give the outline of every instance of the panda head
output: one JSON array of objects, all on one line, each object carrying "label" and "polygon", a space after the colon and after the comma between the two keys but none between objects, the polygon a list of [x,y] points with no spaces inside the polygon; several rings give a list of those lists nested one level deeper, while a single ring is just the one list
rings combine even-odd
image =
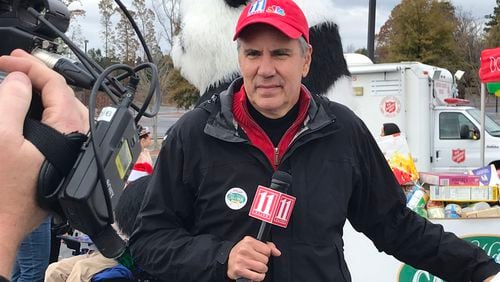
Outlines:
[{"label": "panda head", "polygon": [[222,0],[181,0],[181,32],[175,37],[171,53],[173,61],[175,67],[179,69],[182,75],[202,93],[206,91],[210,86],[217,86],[217,84],[234,79],[238,72],[238,68],[236,44],[232,39],[236,22],[244,6],[246,1]]},{"label": "panda head", "polygon": [[[181,31],[174,39],[174,44],[172,48],[172,57],[175,67],[179,69],[182,75],[202,93],[206,93],[210,89],[226,85],[239,75],[236,43],[233,38],[237,21],[246,4],[251,1],[237,0],[181,0]],[[313,49],[313,59],[310,72],[303,82],[312,92],[324,94],[331,90],[331,86],[339,79],[349,75],[343,54],[341,42],[337,26],[334,21],[332,0],[295,0],[296,4],[303,10],[310,27],[310,38]]]}]

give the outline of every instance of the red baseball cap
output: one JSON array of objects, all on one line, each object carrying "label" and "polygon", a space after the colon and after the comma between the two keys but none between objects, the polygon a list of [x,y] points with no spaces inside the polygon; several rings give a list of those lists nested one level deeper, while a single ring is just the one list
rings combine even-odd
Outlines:
[{"label": "red baseball cap", "polygon": [[307,20],[301,9],[297,5],[293,0],[254,0],[248,4],[242,12],[238,20],[233,40],[237,39],[243,29],[248,26],[253,24],[260,23],[271,25],[283,33],[290,38],[297,39],[303,36],[309,44],[309,28]]}]

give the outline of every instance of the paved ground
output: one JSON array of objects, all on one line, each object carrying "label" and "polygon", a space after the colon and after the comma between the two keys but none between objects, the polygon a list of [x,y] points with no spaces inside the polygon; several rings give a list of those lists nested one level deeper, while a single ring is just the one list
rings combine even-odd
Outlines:
[{"label": "paved ground", "polygon": [[170,127],[187,111],[170,106],[161,106],[158,115],[154,118],[142,118],[139,123],[144,126],[149,127],[154,137],[156,135],[157,138],[162,138]]}]

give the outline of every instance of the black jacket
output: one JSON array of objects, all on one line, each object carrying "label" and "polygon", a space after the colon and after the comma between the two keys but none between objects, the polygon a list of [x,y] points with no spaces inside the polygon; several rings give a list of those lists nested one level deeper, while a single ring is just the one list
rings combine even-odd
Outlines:
[{"label": "black jacket", "polygon": [[[314,94],[308,113],[308,120],[283,157],[279,169],[290,173],[294,180],[288,193],[298,198],[288,228],[273,227],[271,231],[272,240],[283,253],[280,257],[271,259],[270,281],[352,281],[344,258],[342,237],[345,220],[349,219],[353,227],[370,238],[379,249],[417,268],[424,269],[449,281],[479,281],[499,271],[500,267],[479,248],[443,231],[442,227],[431,223],[406,208],[405,197],[372,136],[361,120],[345,107]],[[241,88],[241,80],[237,80],[229,89],[181,117],[169,132],[162,150],[136,224],[136,229],[130,240],[133,257],[141,268],[166,281],[227,281],[227,258],[232,246],[246,235],[256,236],[260,222],[247,216],[257,185],[269,185],[273,169],[263,153],[250,143],[234,121],[231,111],[233,90]],[[225,203],[226,192],[233,187],[243,188],[248,196],[248,203],[241,210],[231,210]]]}]

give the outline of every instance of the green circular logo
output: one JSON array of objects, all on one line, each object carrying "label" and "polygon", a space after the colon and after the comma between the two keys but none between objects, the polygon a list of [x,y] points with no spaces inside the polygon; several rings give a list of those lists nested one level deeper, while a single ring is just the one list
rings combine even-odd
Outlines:
[{"label": "green circular logo", "polygon": [[227,206],[232,209],[234,210],[238,210],[242,208],[246,205],[248,198],[246,193],[243,189],[235,187],[228,190],[225,196],[225,201]]}]

